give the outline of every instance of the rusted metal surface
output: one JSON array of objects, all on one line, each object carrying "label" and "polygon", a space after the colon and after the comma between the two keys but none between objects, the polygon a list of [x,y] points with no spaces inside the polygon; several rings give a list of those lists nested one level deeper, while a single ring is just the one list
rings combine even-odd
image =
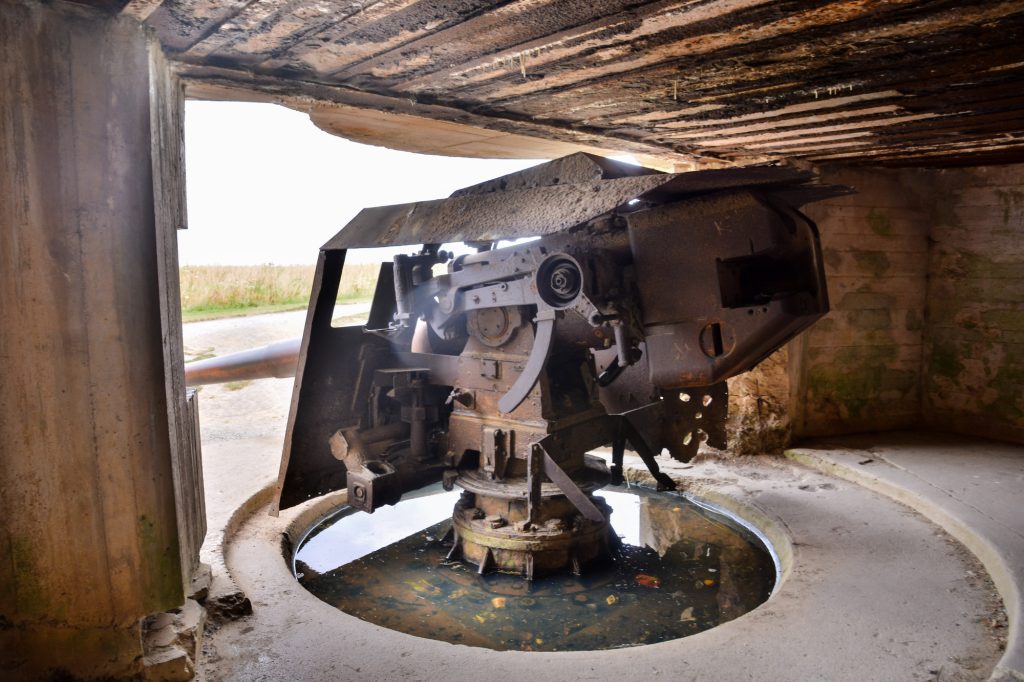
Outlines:
[{"label": "rusted metal surface", "polygon": [[[454,193],[452,198],[363,209],[345,228],[324,245],[324,249],[368,248],[389,245],[406,245],[468,241],[489,241],[554,234],[607,213],[629,201],[668,196],[677,198],[732,187],[762,186],[768,189],[785,188],[790,191],[803,188],[809,193],[794,205],[846,192],[845,188],[806,185],[812,174],[791,169],[771,168],[719,169],[678,174],[656,173],[628,176],[630,165],[603,161],[609,168],[599,166],[596,157],[578,154],[535,167],[540,169],[559,164],[542,176],[517,180],[501,178]],[[568,158],[580,164],[587,162],[587,169],[564,168]],[[499,190],[500,184],[518,183]],[[545,171],[530,169],[528,173],[538,174]]]},{"label": "rusted metal surface", "polygon": [[650,175],[637,177],[597,181],[585,184],[535,188],[509,193],[491,193],[410,204],[363,209],[337,236],[325,244],[325,248],[334,249],[465,241],[490,241],[556,233],[605,213],[668,182],[672,175]]},{"label": "rusted metal surface", "polygon": [[[229,88],[233,84],[310,109],[310,102],[388,111],[408,111],[423,117],[671,158],[739,163],[787,158],[899,164],[1019,160],[1024,157],[1024,97],[1020,96],[1024,61],[1024,5],[1018,0],[964,3],[941,0],[830,1],[708,0],[514,0],[508,3],[491,0],[381,0],[359,4],[334,0],[163,0],[130,3],[125,11],[146,21],[193,84]],[[360,128],[348,122],[339,132]]]},{"label": "rusted metal surface", "polygon": [[[495,567],[527,576],[558,570],[579,571],[612,547],[605,510],[590,497],[596,489],[622,476],[622,453],[627,444],[638,453],[661,488],[675,487],[655,460],[664,448],[686,462],[704,441],[724,448],[727,395],[724,380],[750,368],[828,310],[817,229],[793,207],[846,189],[818,185],[810,174],[784,169],[721,170],[672,175],[634,169],[581,154],[461,190],[449,199],[364,211],[323,247],[297,366],[298,373],[279,480],[279,508],[347,486],[350,504],[368,513],[433,480],[465,490],[454,516],[452,553],[477,565],[482,573]],[[403,245],[408,249],[382,265],[367,326],[332,328],[331,317],[348,247]],[[611,470],[586,452],[610,443],[614,452]],[[454,257],[440,246],[459,241],[477,250]],[[504,245],[503,239],[537,235],[538,239]]]}]

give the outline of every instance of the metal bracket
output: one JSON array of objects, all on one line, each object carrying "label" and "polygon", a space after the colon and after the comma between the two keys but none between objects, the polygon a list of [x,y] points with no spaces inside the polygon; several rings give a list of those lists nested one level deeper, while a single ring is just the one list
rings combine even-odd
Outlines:
[{"label": "metal bracket", "polygon": [[561,490],[566,496],[587,519],[596,522],[605,522],[605,517],[592,501],[572,480],[569,476],[545,451],[543,463],[545,473]]},{"label": "metal bracket", "polygon": [[538,443],[533,443],[530,447],[527,460],[527,504],[528,508],[527,523],[531,526],[536,523],[540,513],[541,495],[541,487],[544,473],[543,458],[546,454],[542,446]]}]

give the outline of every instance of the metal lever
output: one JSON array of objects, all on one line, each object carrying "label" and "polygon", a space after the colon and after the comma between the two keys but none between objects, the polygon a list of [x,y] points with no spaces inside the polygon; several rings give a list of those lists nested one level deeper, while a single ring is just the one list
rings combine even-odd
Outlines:
[{"label": "metal lever", "polygon": [[504,414],[510,413],[519,406],[532,389],[538,380],[545,366],[553,344],[553,333],[554,325],[557,315],[556,311],[551,309],[540,309],[536,317],[537,325],[535,339],[527,363],[520,375],[507,392],[498,402],[499,411]]}]

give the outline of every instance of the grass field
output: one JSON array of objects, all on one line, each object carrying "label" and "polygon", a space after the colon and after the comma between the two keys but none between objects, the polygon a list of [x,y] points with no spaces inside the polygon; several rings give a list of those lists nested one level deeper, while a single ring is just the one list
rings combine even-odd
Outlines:
[{"label": "grass field", "polygon": [[[302,309],[307,307],[315,269],[313,266],[292,266],[261,265],[257,266],[185,266],[180,269],[181,292],[183,320],[187,322],[214,318]],[[367,301],[372,297],[379,266],[375,264],[346,265],[343,274],[338,299],[339,303]]]}]

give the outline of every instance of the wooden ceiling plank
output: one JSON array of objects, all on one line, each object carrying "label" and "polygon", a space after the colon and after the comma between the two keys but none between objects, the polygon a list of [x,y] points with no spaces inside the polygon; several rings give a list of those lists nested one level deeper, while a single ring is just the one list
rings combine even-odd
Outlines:
[{"label": "wooden ceiling plank", "polygon": [[[987,50],[983,47],[978,51],[960,49],[949,58],[936,61],[934,55],[943,51],[929,52],[918,59],[902,58],[898,67],[894,67],[891,60],[878,60],[883,66],[870,68],[862,64],[838,66],[826,65],[811,65],[820,72],[829,74],[834,79],[850,79],[855,74],[860,75],[863,82],[875,87],[892,89],[907,94],[905,105],[916,109],[928,109],[928,104],[923,101],[919,107],[911,97],[916,90],[933,92],[948,85],[953,93],[953,86],[961,87],[965,78],[994,79],[1000,76],[975,76],[976,69],[983,69],[1006,58],[1006,53],[1017,49],[1019,37],[1011,30],[1007,34],[1009,48],[1001,43]],[[698,101],[728,104],[716,111],[727,116],[751,107],[738,93],[734,84],[727,91],[711,85],[713,89],[691,94]],[[788,97],[809,97],[814,88],[827,89],[827,85],[816,81],[812,70],[792,87],[781,91],[775,99],[785,102]],[[547,106],[552,118],[559,116],[559,103],[564,97],[559,93],[548,96]],[[913,77],[926,68],[930,76],[924,80]],[[706,119],[713,125],[724,117],[715,115]],[[585,97],[586,88],[580,88],[576,97]],[[678,106],[671,102],[662,102],[659,106]],[[1015,76],[1012,72],[1004,75],[1011,81]],[[833,87],[844,81],[832,80]],[[596,121],[592,125],[601,128],[601,121]],[[804,69],[805,63],[801,62],[797,68]],[[755,106],[759,100],[749,99]],[[650,100],[649,96],[638,101]],[[565,124],[575,124],[570,120]],[[689,104],[697,103],[692,99]]]},{"label": "wooden ceiling plank", "polygon": [[[834,149],[871,146],[873,143],[872,139],[861,139],[863,140],[804,145],[806,146],[786,148],[781,152],[786,155],[795,154],[799,154],[803,152],[815,152],[830,149]],[[742,150],[736,150],[742,153],[746,153],[746,147]],[[772,151],[769,149],[764,149],[764,151]]]},{"label": "wooden ceiling plank", "polygon": [[[778,35],[779,22],[767,22],[754,18],[746,22],[722,27],[718,22],[713,24],[718,30],[712,32],[688,31],[689,35],[677,35],[688,26],[673,16],[657,22],[658,17],[649,20],[636,30],[599,50],[589,45],[575,46],[562,50],[541,51],[532,61],[535,69],[541,69],[538,80],[523,79],[512,73],[496,70],[452,84],[452,91],[475,98],[485,98],[498,102],[533,96],[554,90],[571,89],[641,71],[653,65],[670,65],[678,59],[700,60],[715,59],[716,53],[730,49],[748,49],[751,42]],[[676,71],[663,83],[665,88],[685,76],[685,72]],[[634,46],[637,42],[654,44],[643,50],[636,50]],[[791,25],[787,20],[783,26],[790,31],[799,31],[801,27]],[[685,96],[685,86],[679,92]]]},{"label": "wooden ceiling plank", "polygon": [[212,33],[246,7],[253,0],[165,0],[146,19],[146,25],[152,28],[165,50],[173,56],[186,51]]},{"label": "wooden ceiling plank", "polygon": [[[866,145],[866,151],[875,152],[880,148],[908,148],[921,144],[938,143],[935,129],[914,129],[899,125],[896,129],[882,129],[859,133],[870,137],[859,142]],[[782,154],[796,154],[827,150],[831,145],[817,143],[821,141],[827,141],[828,137],[805,137],[792,140],[770,141],[742,145],[733,152],[754,150],[761,151],[781,150]],[[983,145],[990,136],[986,133],[965,133],[961,131],[967,123],[968,118],[962,118],[953,123],[951,119],[943,119],[928,126],[957,125],[957,139],[946,143],[968,146]],[[1021,116],[1022,112],[1003,112],[999,115],[1004,121],[1015,120],[1024,122]],[[987,119],[991,117],[979,117]]]},{"label": "wooden ceiling plank", "polygon": [[867,117],[904,111],[898,104],[888,104],[879,106],[851,109],[842,109],[803,116],[789,117],[730,127],[718,127],[711,129],[707,126],[693,126],[687,122],[682,124],[670,123],[658,126],[659,133],[669,133],[675,138],[680,139],[687,138],[700,139],[704,137],[740,134],[821,123],[842,119]]},{"label": "wooden ceiling plank", "polygon": [[[362,2],[355,0],[338,2],[349,5],[349,9],[341,12],[330,12],[322,20],[310,22],[306,28],[292,33],[288,38],[281,40],[270,49],[255,41],[240,44],[237,48],[245,61],[259,66],[261,70],[272,72],[284,69],[294,70],[299,61],[296,54],[308,55],[304,66],[311,71],[316,71],[309,63],[317,62],[313,55],[331,44],[343,42],[351,35],[367,27],[400,15],[420,0],[382,0]],[[288,16],[281,19],[281,23],[287,25],[303,23],[301,16]]]},{"label": "wooden ceiling plank", "polygon": [[[800,83],[793,82],[768,86],[773,89],[788,90],[792,92],[777,97],[781,105],[777,110],[760,110],[751,114],[729,116],[729,111],[736,109],[735,103],[706,103],[684,108],[674,108],[686,103],[674,101],[665,105],[672,107],[669,111],[662,110],[633,116],[644,99],[634,95],[626,98],[621,95],[612,100],[586,102],[562,109],[545,118],[569,120],[590,126],[601,127],[613,127],[619,125],[627,125],[634,120],[638,126],[653,128],[660,122],[693,121],[695,127],[703,125],[721,125],[725,122],[739,122],[761,118],[769,118],[787,113],[795,113],[802,109],[813,110],[841,106],[824,99],[807,102],[808,94],[795,89]],[[594,110],[600,111],[612,109],[614,113],[580,118],[578,114]],[[858,99],[870,101],[883,96],[879,93],[867,93],[853,97],[852,102]],[[789,107],[785,103],[794,99],[798,100],[798,106],[791,111],[780,111]],[[710,118],[705,115],[717,111],[721,112],[727,118]],[[900,93],[894,91],[887,97],[895,100],[902,97]],[[727,99],[737,99],[738,95],[730,93]],[[687,115],[699,117],[687,119]],[[757,89],[763,93],[766,88]]]},{"label": "wooden ceiling plank", "polygon": [[140,22],[145,22],[151,14],[159,8],[164,0],[129,0],[121,10],[121,14],[127,16],[131,17]]},{"label": "wooden ceiling plank", "polygon": [[[709,34],[678,42],[661,51],[646,51],[629,58],[604,60],[604,53],[565,62],[536,82],[524,83],[519,78],[506,77],[476,88],[457,88],[450,92],[456,97],[490,101],[495,105],[530,111],[530,102],[553,98],[561,91],[585,100],[589,93],[598,98],[612,87],[645,82],[667,95],[676,79],[682,79],[677,92],[687,103],[700,103],[690,90],[690,82],[700,88],[707,79],[707,71],[761,80],[768,76],[794,72],[822,72],[830,65],[841,66],[844,61],[864,65],[867,56],[860,52],[850,56],[850,45],[874,45],[876,52],[885,51],[896,57],[906,50],[901,41],[932,36],[973,22],[990,21],[1016,14],[1018,21],[1023,8],[1018,0],[957,8],[888,25],[868,12],[846,32],[829,33],[823,36],[803,35],[822,31],[822,27],[801,22],[782,26],[732,27],[731,31]],[[763,54],[773,54],[773,63],[755,68],[732,66],[721,59],[752,60]],[[884,61],[878,66],[899,69],[901,64]],[[746,42],[736,43],[736,34],[742,34]],[[844,86],[838,79],[832,79],[835,86]]]},{"label": "wooden ceiling plank", "polygon": [[[694,4],[697,0],[670,0],[666,2],[650,3],[645,0],[594,0],[584,3],[574,0],[516,0],[441,30],[436,31],[403,46],[362,62],[350,65],[332,75],[345,81],[365,74],[375,79],[399,81],[397,90],[415,92],[406,85],[409,79],[443,70],[446,65],[465,62],[494,54],[507,46],[549,37],[552,31],[552,16],[557,17],[558,25],[579,26],[596,25],[606,30],[622,23],[635,23],[641,16],[653,13],[658,5],[677,7]],[[519,59],[525,65],[526,54],[521,50],[512,60]],[[578,33],[578,29],[568,29]]]},{"label": "wooden ceiling plank", "polygon": [[246,32],[233,35],[215,45],[205,45],[210,39],[190,50],[189,57],[196,57],[222,52],[225,58],[239,65],[257,65],[276,55],[283,54],[293,45],[301,40],[310,38],[328,27],[340,25],[382,3],[371,0],[362,3],[351,0],[293,0],[282,4],[269,16],[264,17]]},{"label": "wooden ceiling plank", "polygon": [[763,140],[770,135],[777,139],[788,139],[812,134],[838,133],[847,131],[866,130],[879,130],[892,126],[918,121],[933,119],[940,115],[933,112],[927,112],[920,114],[908,114],[900,116],[876,117],[868,120],[837,124],[830,124],[790,129],[781,132],[767,131],[758,135],[727,138],[710,136],[691,143],[701,146],[713,147],[729,144],[740,144],[755,143]]},{"label": "wooden ceiling plank", "polygon": [[[835,109],[849,105],[878,100],[899,99],[905,96],[897,90],[882,90],[884,91],[862,93],[855,95],[817,99],[790,104],[777,108],[720,119],[674,119],[665,125],[681,124],[688,121],[692,127],[705,127],[723,125],[732,125],[748,121],[780,118],[792,114]],[[654,116],[650,114],[633,117],[624,117],[610,121],[618,125],[636,122],[657,122],[659,118],[677,117],[681,112],[663,112]],[[724,108],[724,105],[702,105],[694,108],[695,113],[707,113],[705,107],[711,106],[715,110]]]},{"label": "wooden ceiling plank", "polygon": [[[495,135],[451,131],[452,147],[514,149],[515,130],[566,144],[601,146],[641,154],[664,152],[685,163],[697,159],[742,162],[845,151],[859,162],[861,152],[937,157],[999,148],[1021,132],[1023,62],[1019,46],[1024,38],[1024,4],[1019,0],[962,3],[951,0],[680,0],[595,0],[589,7],[576,0],[444,0],[379,0],[354,13],[354,0],[163,0],[131,0],[125,11],[143,16],[178,59],[192,61],[191,84],[224,89],[233,78],[242,86],[258,81],[261,97],[280,98],[295,106],[317,102],[327,88],[340,101],[360,100],[361,111],[410,109],[408,115],[495,130]],[[191,43],[186,54],[174,47]]]},{"label": "wooden ceiling plank", "polygon": [[[713,57],[725,50],[740,48],[746,51],[759,51],[773,44],[787,46],[791,52],[813,53],[807,43],[827,42],[847,45],[871,40],[907,38],[931,33],[972,20],[987,20],[1020,10],[1019,2],[1008,0],[971,8],[960,7],[935,14],[914,15],[908,20],[888,24],[883,17],[896,8],[919,6],[918,0],[895,0],[887,4],[888,12],[880,12],[876,4],[836,2],[780,16],[774,21],[756,20],[674,39],[643,51],[634,49],[634,41],[651,36],[637,30],[637,35],[594,54],[573,55],[545,73],[542,81],[526,82],[506,72],[493,82],[458,90],[468,90],[477,98],[504,100],[559,88],[573,87],[587,81],[626,74],[655,64],[671,62],[679,58]],[[660,33],[656,40],[676,38],[675,33],[653,25],[648,27],[651,33]],[[817,41],[807,40],[804,35],[815,31],[827,33]],[[848,25],[847,29],[836,30],[832,27]],[[676,77],[687,75],[681,71]]]},{"label": "wooden ceiling plank", "polygon": [[691,0],[662,0],[637,9],[597,20],[578,26],[564,27],[547,35],[506,46],[491,53],[397,84],[402,91],[421,92],[429,90],[449,90],[479,83],[519,70],[517,64],[522,55],[529,56],[531,69],[538,68],[575,56],[581,52],[592,52],[644,39],[664,30],[689,26],[713,20],[720,20],[731,15],[770,4],[772,0],[723,0],[712,3],[696,3]]},{"label": "wooden ceiling plank", "polygon": [[[1024,132],[1024,113],[1019,106],[1011,109],[999,111],[977,111],[963,112],[958,115],[948,115],[933,119],[922,128],[920,133],[915,132],[916,129],[904,131],[907,138],[919,137],[923,139],[932,138],[945,139],[952,135],[967,137],[978,135],[986,135],[990,136],[994,134]],[[892,131],[884,130],[880,134],[887,134]]]},{"label": "wooden ceiling plank", "polygon": [[215,32],[191,48],[180,58],[195,63],[202,63],[212,55],[219,53],[221,58],[236,65],[252,64],[251,49],[244,49],[254,44],[261,45],[266,49],[277,49],[282,43],[295,39],[295,31],[309,30],[308,23],[316,20],[321,14],[318,8],[323,7],[332,13],[343,14],[348,7],[350,14],[354,12],[351,0],[323,0],[319,1],[289,0],[256,0]]},{"label": "wooden ceiling plank", "polygon": [[383,0],[396,3],[400,10],[383,15],[371,22],[362,17],[352,31],[346,26],[339,33],[333,28],[321,32],[316,40],[301,42],[292,47],[289,53],[292,62],[322,77],[327,77],[349,66],[402,47],[434,32],[460,23],[465,17],[492,10],[511,0],[447,0],[445,4],[404,0]]},{"label": "wooden ceiling plank", "polygon": [[1012,139],[997,143],[979,145],[975,142],[961,143],[952,143],[944,145],[923,145],[915,147],[897,146],[876,146],[859,152],[845,152],[833,154],[812,154],[805,157],[809,160],[818,161],[829,161],[841,159],[861,159],[866,161],[885,160],[899,158],[916,159],[925,159],[938,156],[957,154],[997,151],[1013,148],[1024,148],[1024,137],[1017,139]]},{"label": "wooden ceiling plank", "polygon": [[[873,130],[817,136],[811,135],[788,139],[780,139],[770,138],[761,142],[749,143],[743,143],[743,149],[776,149],[788,147],[797,147],[822,143],[840,141],[844,142],[853,139],[877,136]],[[727,146],[732,143],[724,140],[716,140],[708,146]]]},{"label": "wooden ceiling plank", "polygon": [[[636,123],[656,123],[663,120],[674,119],[683,116],[690,116],[700,114],[705,114],[728,107],[724,104],[702,104],[695,106],[687,106],[683,103],[678,103],[684,105],[680,108],[670,111],[652,111],[642,114],[633,115],[616,119],[610,119],[611,123],[621,123],[625,124]],[[619,103],[623,106],[632,106],[635,111],[636,97]]]}]

